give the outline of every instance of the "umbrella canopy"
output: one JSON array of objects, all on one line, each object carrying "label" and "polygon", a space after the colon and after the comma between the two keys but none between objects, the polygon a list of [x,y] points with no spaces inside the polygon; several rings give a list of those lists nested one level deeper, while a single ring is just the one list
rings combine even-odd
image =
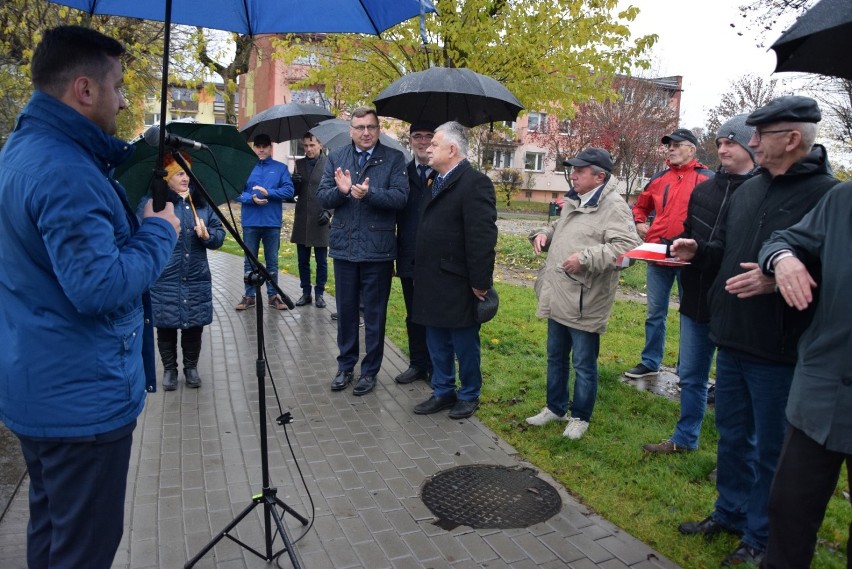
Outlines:
[{"label": "umbrella canopy", "polygon": [[852,58],[846,56],[852,48],[852,3],[848,0],[821,0],[796,21],[771,47],[776,52],[777,60],[775,72],[787,71],[806,72],[852,79]]},{"label": "umbrella canopy", "polygon": [[[330,151],[345,145],[353,143],[349,131],[350,122],[342,119],[330,119],[324,121],[313,127],[310,131],[324,147]],[[402,152],[407,162],[411,160],[411,156],[408,150],[392,137],[380,131],[379,141],[386,146]]]},{"label": "umbrella canopy", "polygon": [[[323,0],[318,9],[306,10],[301,0],[207,0],[203,2],[182,0],[172,0],[171,23],[180,24],[230,31],[248,35],[275,33],[361,33],[377,35],[388,28],[421,13],[421,0]],[[166,21],[166,0],[50,0],[56,3],[76,8],[91,14],[121,16],[158,21]],[[424,12],[436,11],[430,0],[423,0]]]},{"label": "umbrella canopy", "polygon": [[[243,190],[244,184],[258,160],[257,156],[241,135],[233,125],[218,125],[184,122],[171,122],[166,125],[167,132],[205,144],[210,150],[185,150],[192,158],[191,167],[217,206],[240,194]],[[135,151],[131,158],[117,168],[115,174],[117,179],[126,189],[130,203],[135,207],[148,192],[151,179],[157,156],[157,147],[149,145],[141,136],[133,141]]]},{"label": "umbrella canopy", "polygon": [[429,121],[439,124],[454,120],[468,127],[502,121],[514,121],[523,107],[516,97],[498,81],[464,68],[447,68],[435,67],[427,70],[408,74],[395,81],[380,93],[374,101],[378,114],[403,120],[408,122]]},{"label": "umbrella canopy", "polygon": [[239,130],[248,141],[252,140],[256,135],[265,134],[269,136],[273,142],[282,142],[300,138],[321,121],[334,118],[333,114],[325,109],[316,105],[295,103],[276,105],[256,114]]}]

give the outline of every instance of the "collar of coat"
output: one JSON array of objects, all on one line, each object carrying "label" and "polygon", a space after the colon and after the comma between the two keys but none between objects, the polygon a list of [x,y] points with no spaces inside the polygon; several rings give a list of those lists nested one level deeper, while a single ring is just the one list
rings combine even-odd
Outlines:
[{"label": "collar of coat", "polygon": [[[597,189],[592,197],[586,203],[583,207],[597,207],[600,200],[608,183],[612,176],[608,176],[604,183]],[[581,200],[581,196],[572,187],[566,195],[569,199],[576,200]]]}]

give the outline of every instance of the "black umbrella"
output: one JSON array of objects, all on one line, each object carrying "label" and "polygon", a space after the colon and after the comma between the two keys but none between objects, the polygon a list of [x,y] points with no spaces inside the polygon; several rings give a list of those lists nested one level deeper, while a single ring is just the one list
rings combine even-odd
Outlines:
[{"label": "black umbrella", "polygon": [[295,103],[291,103],[276,105],[264,110],[252,117],[240,130],[246,140],[251,140],[259,134],[267,134],[273,142],[282,142],[300,138],[321,121],[334,118],[333,114],[325,109],[316,105]]},{"label": "black umbrella", "polygon": [[[349,131],[350,122],[342,119],[330,119],[320,122],[317,126],[313,127],[310,131],[324,147],[330,151],[345,145],[353,143]],[[411,156],[407,149],[398,141],[383,132],[380,132],[379,140],[383,145],[402,152],[407,162],[411,160]]]},{"label": "black umbrella", "polygon": [[523,107],[516,97],[504,86],[494,79],[463,68],[449,68],[435,67],[427,70],[408,74],[395,81],[380,93],[374,101],[378,114],[403,120],[407,122],[430,121],[438,124],[454,120],[468,127],[502,121],[514,121]]},{"label": "black umbrella", "polygon": [[[257,163],[258,157],[233,125],[215,125],[190,122],[175,121],[166,124],[167,132],[202,143],[210,149],[185,149],[192,159],[191,168],[217,206],[240,194],[248,177]],[[144,195],[148,193],[153,169],[158,153],[157,147],[141,136],[132,141],[135,148],[134,155],[116,168],[115,176],[126,190],[129,202],[135,207]]]},{"label": "black umbrella", "polygon": [[789,71],[814,73],[852,79],[852,59],[848,55],[852,48],[852,2],[848,0],[821,0],[796,21],[771,47],[777,54],[776,72]]}]

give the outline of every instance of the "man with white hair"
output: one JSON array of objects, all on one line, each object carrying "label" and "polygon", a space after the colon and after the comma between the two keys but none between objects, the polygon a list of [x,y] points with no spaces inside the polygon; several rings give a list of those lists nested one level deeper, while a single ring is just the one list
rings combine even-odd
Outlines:
[{"label": "man with white hair", "polygon": [[[495,189],[489,177],[473,168],[467,160],[468,143],[466,129],[457,122],[447,122],[436,129],[429,150],[429,164],[438,174],[426,196],[416,240],[413,321],[426,327],[426,338],[433,370],[432,377],[433,396],[414,407],[415,414],[432,414],[451,407],[449,418],[458,419],[471,417],[478,407],[481,384],[479,323],[476,316],[478,303],[484,301],[492,282],[497,237]],[[460,388],[456,388],[455,359],[458,358]]]},{"label": "man with white hair", "polygon": [[813,98],[783,95],[750,114],[745,124],[756,127],[749,144],[761,169],[738,189],[732,200],[719,234],[708,244],[691,239],[677,239],[670,250],[677,259],[720,268],[709,293],[711,338],[717,346],[716,424],[719,435],[717,455],[717,498],[713,512],[704,520],[681,524],[678,530],[687,535],[712,535],[723,531],[743,536],[738,548],[723,561],[724,566],[745,563],[760,564],[768,540],[768,499],[786,428],[785,409],[797,356],[797,342],[812,318],[813,309],[799,311],[788,306],[775,289],[775,279],[764,274],[756,262],[762,244],[775,231],[797,224],[838,181],[829,172],[826,150],[814,143],[821,112]]}]

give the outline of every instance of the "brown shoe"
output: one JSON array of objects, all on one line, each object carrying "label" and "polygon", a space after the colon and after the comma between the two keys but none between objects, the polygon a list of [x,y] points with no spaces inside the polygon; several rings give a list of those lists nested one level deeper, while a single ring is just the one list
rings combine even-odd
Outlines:
[{"label": "brown shoe", "polygon": [[269,298],[269,305],[274,308],[278,310],[288,310],[288,308],[279,295],[275,295]]},{"label": "brown shoe", "polygon": [[238,305],[234,308],[239,311],[246,310],[247,308],[255,306],[256,302],[254,297],[244,296],[241,301]]},{"label": "brown shoe", "polygon": [[676,444],[671,439],[667,439],[657,444],[647,444],[643,445],[643,450],[650,453],[667,454],[689,452],[696,449],[690,449]]}]

